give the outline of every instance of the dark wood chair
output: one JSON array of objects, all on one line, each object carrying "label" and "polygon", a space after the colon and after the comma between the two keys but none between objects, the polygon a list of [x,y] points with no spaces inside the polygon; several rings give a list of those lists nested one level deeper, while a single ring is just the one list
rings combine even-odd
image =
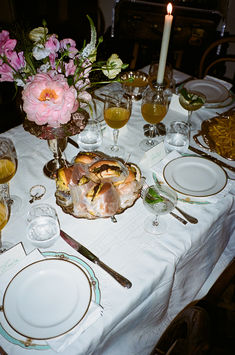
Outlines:
[{"label": "dark wood chair", "polygon": [[235,259],[233,259],[211,288],[205,297],[197,301],[192,302],[181,311],[173,320],[160,338],[150,355],[217,355],[221,354],[226,355],[232,355],[235,348]]},{"label": "dark wood chair", "polygon": [[202,78],[208,74],[210,74],[215,67],[219,65],[224,64],[228,62],[235,62],[235,54],[228,55],[226,54],[220,56],[216,56],[216,53],[212,54],[217,48],[221,46],[226,46],[227,48],[230,44],[235,42],[235,35],[231,35],[226,37],[225,37],[215,41],[209,45],[210,46],[206,49],[201,58],[199,66],[199,78]]}]

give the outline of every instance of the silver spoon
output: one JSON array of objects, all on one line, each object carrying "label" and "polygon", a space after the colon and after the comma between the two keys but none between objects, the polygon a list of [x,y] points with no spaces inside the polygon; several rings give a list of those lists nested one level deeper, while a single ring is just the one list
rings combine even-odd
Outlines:
[{"label": "silver spoon", "polygon": [[197,224],[198,223],[198,219],[188,214],[180,209],[179,207],[175,206],[175,210],[176,208],[185,218],[186,219],[191,223],[193,224]]}]

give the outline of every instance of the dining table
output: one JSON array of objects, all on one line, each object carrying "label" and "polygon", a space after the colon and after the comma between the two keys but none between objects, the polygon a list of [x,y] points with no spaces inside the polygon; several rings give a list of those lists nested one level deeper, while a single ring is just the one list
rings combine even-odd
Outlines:
[{"label": "dining table", "polygon": [[[19,213],[12,214],[2,233],[2,239],[23,247],[27,259],[37,251],[27,238],[27,213],[31,206],[30,189],[36,185],[42,185],[46,188],[44,196],[32,204],[45,203],[50,204],[56,209],[61,229],[95,254],[107,265],[132,282],[132,288],[126,288],[121,285],[98,265],[93,263],[80,254],[60,238],[49,248],[38,249],[42,258],[52,255],[72,259],[79,259],[80,264],[85,263],[87,269],[96,281],[95,299],[99,307],[98,315],[84,326],[78,324],[75,330],[65,331],[59,339],[29,341],[24,336],[6,329],[3,323],[3,315],[0,315],[0,345],[9,355],[51,355],[57,353],[64,355],[107,355],[136,354],[145,355],[150,354],[161,335],[173,319],[187,304],[204,296],[235,255],[235,193],[234,172],[225,168],[228,180],[225,189],[214,196],[201,198],[202,202],[178,200],[177,206],[199,220],[197,224],[188,223],[185,225],[169,214],[161,217],[167,222],[167,231],[159,236],[150,234],[144,231],[144,220],[150,215],[140,196],[131,207],[116,215],[116,224],[109,218],[99,218],[91,220],[84,218],[77,218],[63,210],[56,202],[56,182],[43,174],[43,165],[53,157],[46,140],[40,139],[24,130],[23,124],[0,134],[11,139],[15,145],[18,161],[17,172],[10,182],[10,194],[21,197],[22,203]],[[137,165],[148,185],[154,184],[153,173],[160,174],[161,164],[167,156],[155,163],[154,168],[145,163],[147,154],[140,149],[139,144],[144,137],[143,127],[146,123],[141,114],[141,100],[133,100],[131,117],[126,125],[120,129],[119,143],[125,147],[126,156],[122,158]],[[228,107],[203,107],[192,114],[198,130],[203,122],[233,107],[232,101]],[[162,122],[166,124],[174,120],[186,119],[187,115],[170,107]],[[68,143],[63,155],[70,163],[78,153],[80,148]],[[107,144],[112,142],[112,131],[107,125],[103,131],[103,141],[101,149]],[[100,97],[120,83],[100,87],[95,93]],[[188,77],[187,74],[174,70],[176,85]],[[224,159],[214,152],[206,151],[210,155],[216,157],[234,167],[234,162]],[[1,303],[7,283],[5,279],[5,286],[0,282],[0,293]],[[202,150],[196,143],[191,135],[189,144]],[[65,307],[67,299],[62,299],[61,308]],[[188,156],[198,155],[188,150]],[[76,142],[77,135],[70,137]],[[183,217],[176,209],[172,211]],[[146,66],[143,71],[149,71]],[[23,267],[24,257],[21,261]]]}]

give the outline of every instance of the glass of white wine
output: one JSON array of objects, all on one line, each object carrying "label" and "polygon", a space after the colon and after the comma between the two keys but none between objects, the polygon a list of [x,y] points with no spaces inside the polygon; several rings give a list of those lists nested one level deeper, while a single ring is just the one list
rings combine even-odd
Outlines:
[{"label": "glass of white wine", "polygon": [[160,234],[165,233],[167,228],[165,221],[159,220],[158,216],[170,213],[174,209],[177,202],[177,194],[172,190],[166,186],[159,186],[153,185],[148,187],[144,190],[143,197],[143,202],[148,211],[155,215],[155,217],[149,217],[145,220],[144,224],[144,228],[146,232],[156,235]]},{"label": "glass of white wine", "polygon": [[15,148],[13,142],[9,139],[1,136],[0,141],[0,178],[1,190],[5,195],[8,205],[10,206],[11,214],[15,214],[19,211],[22,201],[18,196],[10,196],[9,187],[9,181],[12,179],[16,172],[17,164],[17,160]]},{"label": "glass of white wine", "polygon": [[140,142],[140,146],[143,151],[147,151],[151,148],[158,144],[160,142],[154,138],[155,132],[157,129],[157,124],[162,121],[165,116],[167,112],[168,106],[168,100],[164,93],[163,86],[158,85],[155,87],[148,87],[145,91],[143,95],[141,107],[141,112],[143,117],[146,122],[150,123],[149,130],[149,138],[144,139]]},{"label": "glass of white wine", "polygon": [[0,254],[9,249],[12,245],[11,243],[5,242],[7,241],[2,242],[1,236],[1,232],[7,223],[9,218],[9,210],[8,205],[3,193],[0,190]]},{"label": "glass of white wine", "polygon": [[118,144],[119,129],[126,125],[131,115],[132,103],[130,98],[124,95],[124,91],[114,91],[105,97],[104,110],[104,118],[107,125],[113,129],[113,144],[107,147],[106,148],[105,152],[113,156],[118,156],[122,157],[125,152],[125,148],[119,145]]}]

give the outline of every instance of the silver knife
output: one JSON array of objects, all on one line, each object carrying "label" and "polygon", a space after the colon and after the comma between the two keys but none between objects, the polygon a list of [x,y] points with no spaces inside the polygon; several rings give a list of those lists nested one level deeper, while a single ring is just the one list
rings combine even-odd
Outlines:
[{"label": "silver knife", "polygon": [[118,282],[124,287],[129,288],[131,288],[132,284],[130,281],[115,271],[105,264],[95,255],[89,250],[84,246],[75,240],[66,233],[65,232],[61,230],[60,233],[61,237],[73,248],[78,252],[94,263],[98,265],[107,272]]},{"label": "silver knife", "polygon": [[220,165],[234,172],[235,172],[235,167],[233,167],[214,157],[206,153],[205,152],[191,146],[189,146],[189,149],[194,152],[218,164],[219,165]]}]

